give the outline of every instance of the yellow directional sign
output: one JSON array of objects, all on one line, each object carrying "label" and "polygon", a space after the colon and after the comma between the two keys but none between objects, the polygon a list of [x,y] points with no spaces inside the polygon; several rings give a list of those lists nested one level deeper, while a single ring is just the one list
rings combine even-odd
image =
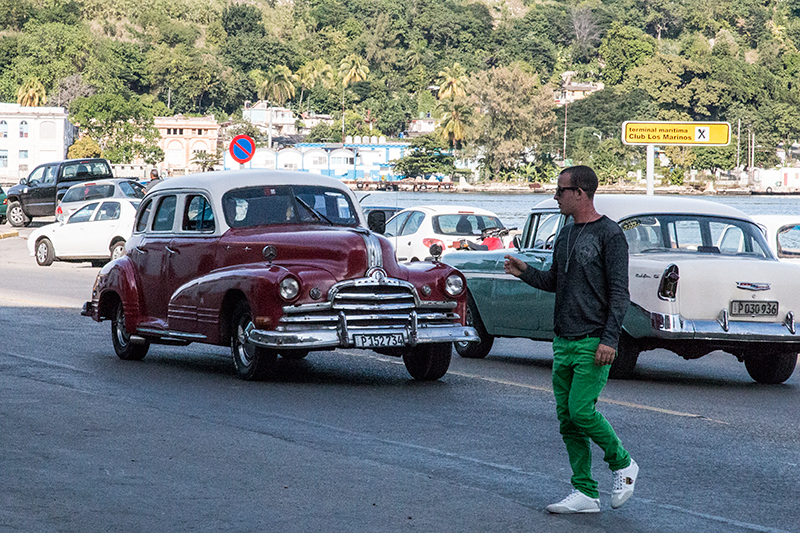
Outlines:
[{"label": "yellow directional sign", "polygon": [[623,123],[622,130],[622,140],[624,144],[635,145],[672,145],[695,146],[723,146],[729,144],[731,137],[731,131],[730,124],[723,122],[648,122],[628,121]]}]

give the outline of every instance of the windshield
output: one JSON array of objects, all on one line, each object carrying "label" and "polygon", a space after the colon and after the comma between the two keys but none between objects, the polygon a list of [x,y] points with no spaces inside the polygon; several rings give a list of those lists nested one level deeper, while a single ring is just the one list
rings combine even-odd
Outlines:
[{"label": "windshield", "polygon": [[80,186],[71,187],[63,197],[62,202],[66,203],[73,202],[106,198],[114,195],[114,185],[109,183],[110,184],[87,184]]},{"label": "windshield", "polygon": [[108,163],[104,160],[97,160],[95,161],[80,161],[64,163],[62,174],[62,181],[83,181],[93,179],[109,178],[113,177]]},{"label": "windshield", "polygon": [[356,209],[347,195],[340,190],[315,186],[285,186],[251,187],[233,190],[225,194],[222,201],[225,219],[230,227],[236,228],[282,224],[316,224],[350,226],[359,226],[359,221]]},{"label": "windshield", "polygon": [[620,225],[626,237],[631,255],[659,252],[676,252],[698,254],[713,254],[743,256],[774,259],[760,230],[755,224],[744,220],[698,215],[665,215],[638,216],[621,221]]}]

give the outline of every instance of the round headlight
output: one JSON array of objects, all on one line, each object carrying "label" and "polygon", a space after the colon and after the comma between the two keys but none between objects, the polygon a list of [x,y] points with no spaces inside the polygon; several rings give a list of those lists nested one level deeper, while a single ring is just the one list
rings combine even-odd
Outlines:
[{"label": "round headlight", "polygon": [[460,294],[464,288],[464,284],[463,280],[459,275],[455,274],[451,274],[447,279],[445,283],[445,289],[447,293],[451,296],[456,296]]},{"label": "round headlight", "polygon": [[295,279],[290,277],[287,277],[282,280],[279,285],[279,293],[281,297],[286,300],[291,300],[295,298],[298,294],[300,290],[299,282]]}]

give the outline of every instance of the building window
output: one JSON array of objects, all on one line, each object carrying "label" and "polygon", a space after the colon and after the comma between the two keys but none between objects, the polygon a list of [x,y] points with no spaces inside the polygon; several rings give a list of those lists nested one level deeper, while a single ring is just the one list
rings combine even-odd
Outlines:
[{"label": "building window", "polygon": [[20,138],[26,138],[29,136],[28,129],[28,124],[25,120],[20,123],[20,130],[19,128],[20,134]]},{"label": "building window", "polygon": [[28,157],[28,150],[20,150],[19,153],[19,159],[27,159]]},{"label": "building window", "polygon": [[205,130],[202,129],[198,129],[197,132],[198,135],[203,135],[203,131]]},{"label": "building window", "polygon": [[27,172],[28,170],[28,165],[26,164],[20,164],[19,167],[19,171],[22,172]]},{"label": "building window", "polygon": [[0,122],[0,138],[6,138],[8,133],[8,126],[7,121],[3,120],[1,121]]},{"label": "building window", "polygon": [[7,168],[8,166],[8,151],[6,150],[0,150],[0,168]]},{"label": "building window", "polygon": [[55,139],[57,136],[57,128],[55,122],[49,121],[45,121],[40,123],[39,128],[39,132],[40,138],[45,139]]},{"label": "building window", "polygon": [[325,166],[327,163],[327,157],[323,156],[313,156],[311,159],[311,164],[315,166]]},{"label": "building window", "polygon": [[179,135],[183,135],[184,133],[183,129],[181,127],[179,130],[178,128],[178,133]]}]

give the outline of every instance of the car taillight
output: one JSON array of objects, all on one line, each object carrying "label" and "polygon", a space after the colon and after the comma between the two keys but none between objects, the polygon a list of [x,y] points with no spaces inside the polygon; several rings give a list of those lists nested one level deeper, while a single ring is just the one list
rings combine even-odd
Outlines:
[{"label": "car taillight", "polygon": [[679,279],[679,271],[677,265],[671,264],[665,269],[659,286],[658,295],[661,300],[674,301],[676,296],[677,286]]},{"label": "car taillight", "polygon": [[56,215],[57,217],[62,215],[63,213],[61,206],[58,206],[56,211]]},{"label": "car taillight", "polygon": [[426,248],[430,248],[431,245],[436,244],[440,245],[444,250],[445,247],[444,242],[438,239],[430,238],[424,238],[422,242],[423,242],[423,244]]}]

